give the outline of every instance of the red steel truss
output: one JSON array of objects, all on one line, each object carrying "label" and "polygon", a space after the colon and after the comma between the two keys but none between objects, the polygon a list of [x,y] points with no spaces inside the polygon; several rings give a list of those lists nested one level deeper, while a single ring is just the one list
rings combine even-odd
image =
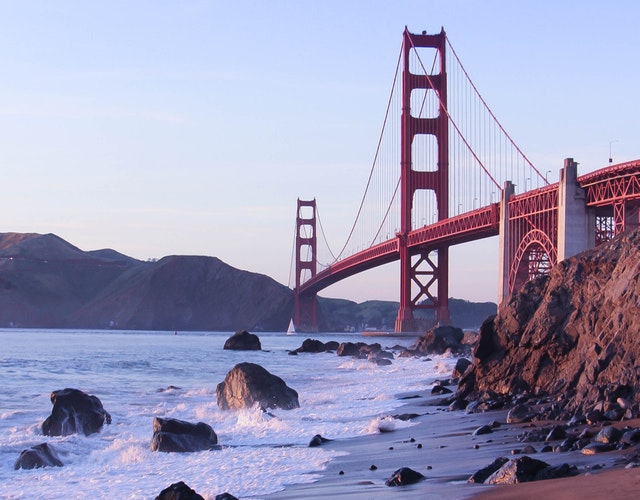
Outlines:
[{"label": "red steel truss", "polygon": [[[601,210],[597,217],[596,238],[597,242],[606,241],[612,237],[625,231],[631,221],[634,226],[638,225],[637,207],[640,203],[640,159],[630,162],[616,165],[579,177],[578,182],[585,191],[587,206],[599,208],[606,207],[608,211]],[[629,221],[630,214],[635,220]],[[606,221],[609,216],[613,222]],[[636,211],[630,211],[633,207]]]},{"label": "red steel truss", "polygon": [[507,250],[508,287],[511,292],[533,277],[547,272],[548,268],[557,262],[558,193],[558,185],[554,184],[535,190],[512,196],[508,203],[508,225],[506,242]]}]

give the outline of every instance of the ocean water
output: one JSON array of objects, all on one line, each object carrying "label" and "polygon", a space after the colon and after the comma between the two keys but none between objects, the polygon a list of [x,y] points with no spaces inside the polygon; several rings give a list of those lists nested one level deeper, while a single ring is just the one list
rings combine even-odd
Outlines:
[{"label": "ocean water", "polygon": [[[311,482],[339,452],[307,447],[315,433],[334,440],[375,433],[380,425],[403,427],[412,425],[389,417],[403,402],[396,397],[397,393],[428,389],[436,379],[449,376],[456,359],[448,357],[394,359],[391,366],[380,367],[368,361],[342,357],[332,353],[288,355],[288,351],[297,348],[307,336],[278,333],[259,333],[263,351],[227,351],[222,346],[232,332],[165,332],[0,330],[0,498],[59,499],[112,498],[151,499],[171,484],[182,480],[207,499],[226,491],[240,498],[257,498],[283,489],[286,484]],[[216,387],[235,364],[246,361],[260,364],[298,392],[301,408],[293,410],[273,410],[269,416],[256,408],[239,411],[222,411],[217,406]],[[42,435],[41,424],[51,414],[50,392],[69,387],[97,396],[112,417],[112,424],[89,436],[50,437]],[[155,416],[209,423],[217,434],[222,449],[193,453],[163,453],[151,451],[152,423]],[[21,451],[46,441],[55,449],[65,466],[14,471],[14,464]],[[410,346],[415,338],[365,338],[357,334],[315,334],[310,337],[322,340],[380,342],[383,347]]]}]

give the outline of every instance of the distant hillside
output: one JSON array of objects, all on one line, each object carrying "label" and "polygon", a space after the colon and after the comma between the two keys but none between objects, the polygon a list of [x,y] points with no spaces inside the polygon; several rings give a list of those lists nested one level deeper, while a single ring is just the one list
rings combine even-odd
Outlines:
[{"label": "distant hillside", "polygon": [[291,290],[266,276],[236,269],[213,257],[189,256],[170,256],[153,263],[136,260],[109,249],[85,252],[54,235],[0,233],[0,327],[90,328],[210,330],[234,331],[240,329],[284,330],[290,318],[293,304]]},{"label": "distant hillside", "polygon": [[[351,301],[339,299],[329,299],[319,298],[319,307],[323,319],[326,323],[329,330],[334,331],[342,331],[352,327],[358,330],[367,328],[388,331],[393,330],[398,311],[399,303],[390,301],[367,301],[359,304]],[[483,303],[476,303],[454,298],[449,298],[449,306],[452,323],[456,326],[462,328],[478,328],[488,316],[496,314],[497,304],[491,302]],[[432,325],[434,321],[433,310],[417,311],[416,317],[423,318],[426,325]]]},{"label": "distant hillside", "polygon": [[[71,328],[169,330],[209,330],[226,331],[247,330],[284,331],[293,313],[293,295],[290,289],[267,276],[236,269],[213,257],[197,256],[167,256],[155,262],[139,261],[111,249],[83,251],[53,234],[0,233],[0,327],[49,328]],[[393,330],[398,302],[370,301],[359,304],[347,300],[319,298],[319,321],[321,331],[370,328]],[[453,323],[464,328],[479,325],[488,316],[496,312],[496,304],[477,304],[451,299],[450,304]]]}]

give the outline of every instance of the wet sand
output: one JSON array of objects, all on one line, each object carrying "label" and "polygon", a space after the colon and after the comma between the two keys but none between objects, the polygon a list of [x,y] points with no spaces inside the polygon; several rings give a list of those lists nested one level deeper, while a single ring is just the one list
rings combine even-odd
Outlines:
[{"label": "wet sand", "polygon": [[[578,467],[580,475],[570,478],[525,483],[513,486],[497,486],[467,483],[468,479],[473,473],[489,464],[499,457],[516,458],[510,451],[531,444],[538,450],[542,447],[541,443],[520,443],[516,437],[530,429],[532,424],[506,424],[506,411],[498,411],[481,414],[467,414],[461,411],[449,412],[445,407],[432,406],[440,397],[430,397],[427,392],[411,394],[419,397],[405,400],[407,405],[393,414],[415,413],[421,415],[413,420],[417,425],[391,432],[342,440],[335,440],[324,444],[323,448],[349,453],[330,462],[325,470],[317,472],[320,477],[315,483],[289,485],[285,490],[265,497],[271,499],[307,499],[346,498],[355,500],[389,498],[417,499],[510,498],[540,498],[581,499],[598,498],[619,499],[636,497],[640,483],[640,469],[623,469],[622,462],[626,452],[617,451],[588,456],[578,452],[550,453],[537,453],[528,455],[556,466],[565,463]],[[423,474],[427,479],[413,485],[398,487],[387,487],[384,482],[400,467],[409,467]],[[473,436],[473,432],[480,426],[495,421],[502,423],[492,434]]]}]

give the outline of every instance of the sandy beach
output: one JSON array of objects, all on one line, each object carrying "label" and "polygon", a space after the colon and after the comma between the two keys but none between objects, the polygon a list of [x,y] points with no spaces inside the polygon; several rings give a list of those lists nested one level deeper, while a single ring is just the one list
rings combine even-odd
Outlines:
[{"label": "sandy beach", "polygon": [[[540,453],[528,455],[553,465],[567,464],[578,467],[579,475],[569,478],[524,483],[513,486],[497,486],[468,483],[467,478],[499,457],[515,458],[522,455],[512,455],[512,451],[531,444],[539,451],[543,443],[520,443],[517,436],[537,426],[548,426],[552,423],[506,424],[507,410],[494,411],[481,414],[467,414],[461,411],[450,412],[446,407],[434,406],[440,397],[432,397],[426,392],[402,395],[406,404],[394,414],[420,414],[413,421],[416,426],[378,434],[343,440],[336,440],[323,444],[325,448],[348,453],[327,464],[326,470],[318,471],[320,477],[315,483],[290,485],[285,490],[266,497],[272,499],[300,499],[340,498],[361,499],[378,498],[437,499],[490,498],[553,498],[570,499],[607,498],[611,499],[636,497],[640,481],[640,469],[624,469],[624,456],[629,454],[630,450],[608,452],[595,455],[585,455],[577,451]],[[400,467],[408,467],[423,474],[426,478],[416,484],[398,487],[387,487],[384,482]],[[473,436],[477,427],[494,422],[502,424],[490,434]]]}]

